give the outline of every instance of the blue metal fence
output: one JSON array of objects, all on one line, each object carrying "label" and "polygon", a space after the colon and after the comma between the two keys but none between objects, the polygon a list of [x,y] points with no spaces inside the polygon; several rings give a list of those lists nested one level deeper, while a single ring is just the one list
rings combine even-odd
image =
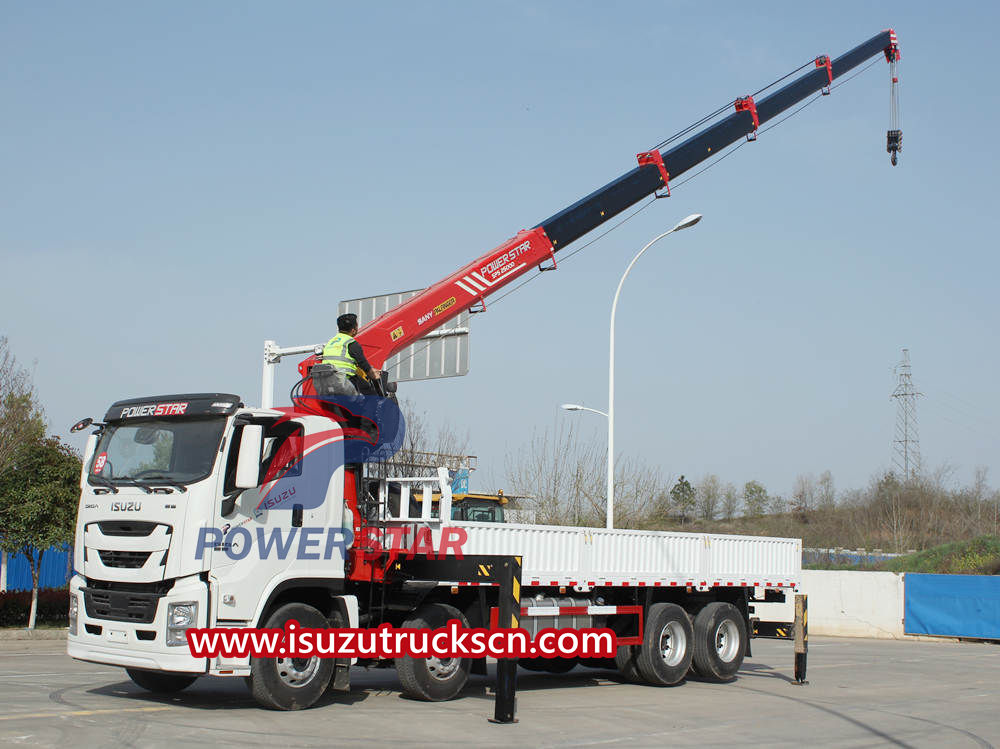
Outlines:
[{"label": "blue metal fence", "polygon": [[[67,585],[71,575],[72,557],[71,549],[67,546],[60,548],[53,548],[46,551],[42,558],[42,563],[39,580],[40,589],[55,588],[62,588]],[[8,554],[6,560],[6,590],[11,591],[32,590],[31,568],[28,560],[23,554],[13,555]],[[39,553],[37,549],[33,551],[37,561]]]},{"label": "blue metal fence", "polygon": [[918,634],[985,639],[1000,639],[1000,576],[926,574],[906,573],[904,584],[904,632],[908,634]]},{"label": "blue metal fence", "polygon": [[901,555],[896,553],[888,553],[880,551],[860,550],[809,548],[803,548],[802,557],[803,565],[811,564],[822,565],[854,564],[859,565],[875,565]]}]

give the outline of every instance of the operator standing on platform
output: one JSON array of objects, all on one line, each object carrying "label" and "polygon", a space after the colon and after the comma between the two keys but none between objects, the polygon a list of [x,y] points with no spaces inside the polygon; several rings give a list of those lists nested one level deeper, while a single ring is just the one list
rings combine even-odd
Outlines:
[{"label": "operator standing on platform", "polygon": [[347,378],[359,394],[377,394],[372,384],[380,378],[381,372],[371,367],[364,354],[362,347],[354,338],[358,331],[357,316],[351,312],[337,317],[338,333],[324,346],[322,354],[322,363],[332,366],[337,373]]}]

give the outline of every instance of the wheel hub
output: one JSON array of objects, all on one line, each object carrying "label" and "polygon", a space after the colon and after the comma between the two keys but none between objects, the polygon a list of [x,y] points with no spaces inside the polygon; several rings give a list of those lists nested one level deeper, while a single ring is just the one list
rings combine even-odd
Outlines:
[{"label": "wheel hub", "polygon": [[678,665],[683,659],[687,649],[686,634],[679,622],[671,621],[662,629],[659,640],[659,648],[661,657],[665,664],[672,667]]},{"label": "wheel hub", "polygon": [[460,659],[456,658],[432,658],[427,658],[427,667],[428,671],[433,678],[440,680],[445,680],[451,677],[460,667]]},{"label": "wheel hub", "polygon": [[728,618],[717,626],[715,634],[715,645],[719,658],[724,662],[730,662],[734,660],[738,653],[740,641],[739,632],[737,628],[736,623]]},{"label": "wheel hub", "polygon": [[288,686],[296,688],[305,686],[311,682],[319,667],[319,657],[310,658],[276,658],[275,663],[277,673],[282,682]]}]

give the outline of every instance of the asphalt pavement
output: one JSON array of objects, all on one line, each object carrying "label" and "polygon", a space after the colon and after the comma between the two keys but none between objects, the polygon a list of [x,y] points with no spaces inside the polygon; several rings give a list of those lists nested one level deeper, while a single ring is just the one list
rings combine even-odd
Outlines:
[{"label": "asphalt pavement", "polygon": [[401,697],[393,669],[353,669],[351,694],[330,697],[312,709],[289,714],[257,708],[241,679],[204,678],[180,694],[166,698],[152,696],[131,683],[121,668],[72,661],[64,653],[64,641],[0,641],[0,745],[51,747],[178,747],[192,743],[243,747],[384,746],[591,746],[988,747],[1000,744],[1000,645],[980,643],[885,641],[813,637],[810,644],[808,685],[792,683],[792,650],[789,642],[754,641],[755,658],[747,660],[735,683],[717,684],[691,680],[674,688],[657,688],[623,683],[614,671],[577,668],[564,676],[518,671],[518,724],[497,726],[486,721],[493,713],[493,668],[487,677],[474,677],[460,699],[444,703],[417,702]]}]

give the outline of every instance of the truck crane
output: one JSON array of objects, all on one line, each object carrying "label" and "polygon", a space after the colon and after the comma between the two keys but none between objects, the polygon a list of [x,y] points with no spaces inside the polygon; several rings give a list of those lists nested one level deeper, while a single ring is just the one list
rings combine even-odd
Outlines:
[{"label": "truck crane", "polygon": [[[454,318],[464,309],[485,310],[487,298],[536,267],[541,271],[556,270],[556,253],[650,195],[670,196],[670,182],[743,138],[754,141],[761,126],[817,92],[829,93],[834,81],[881,52],[890,64],[892,100],[891,128],[887,134],[887,148],[894,166],[902,146],[902,132],[899,128],[896,62],[901,58],[895,31],[889,28],[835,59],[823,54],[802,67],[812,66],[812,70],[758,101],[751,95],[735,98],[730,114],[663,152],[656,148],[638,153],[636,167],[571,205],[503,243],[364,326],[356,337],[373,367],[379,370],[388,358]],[[300,373],[305,377],[318,359],[313,355],[299,365]]]},{"label": "truck crane", "polygon": [[[72,430],[93,429],[85,445],[70,597],[68,654],[83,661],[122,666],[138,686],[157,692],[181,691],[204,675],[246,678],[257,702],[284,711],[312,706],[327,689],[348,689],[351,665],[395,666],[405,694],[429,701],[455,698],[469,679],[471,657],[330,658],[240,653],[194,654],[188,635],[198,628],[221,627],[228,631],[283,630],[294,620],[304,627],[374,629],[387,625],[415,630],[437,629],[452,620],[474,627],[501,626],[538,633],[547,627],[610,629],[617,636],[614,664],[566,657],[524,658],[523,667],[559,672],[581,665],[617,668],[626,679],[658,686],[678,685],[691,670],[710,680],[731,681],[750,652],[751,637],[793,631],[796,636],[796,677],[805,680],[805,611],[793,628],[774,628],[754,616],[756,602],[780,600],[800,586],[801,540],[794,539],[487,522],[453,518],[450,481],[443,468],[434,476],[371,476],[346,453],[349,426],[309,391],[314,355],[301,363],[302,392],[291,407],[274,408],[266,393],[260,407],[247,406],[239,395],[213,392],[141,397],[115,401],[99,422],[83,418]],[[492,250],[365,326],[358,337],[372,366],[380,369],[387,358],[469,307],[484,308],[488,297],[534,268],[555,269],[557,253],[645,197],[669,195],[670,182],[742,138],[754,139],[764,125],[876,55],[886,55],[895,87],[899,48],[894,31],[887,29],[837,58],[822,55],[807,63],[808,71],[759,100],[748,95],[731,102],[732,112],[688,137],[691,127],[669,142],[639,153],[634,169]],[[497,720],[512,721],[516,661],[506,657],[497,665]],[[902,142],[895,117],[886,144],[894,161]]]}]

